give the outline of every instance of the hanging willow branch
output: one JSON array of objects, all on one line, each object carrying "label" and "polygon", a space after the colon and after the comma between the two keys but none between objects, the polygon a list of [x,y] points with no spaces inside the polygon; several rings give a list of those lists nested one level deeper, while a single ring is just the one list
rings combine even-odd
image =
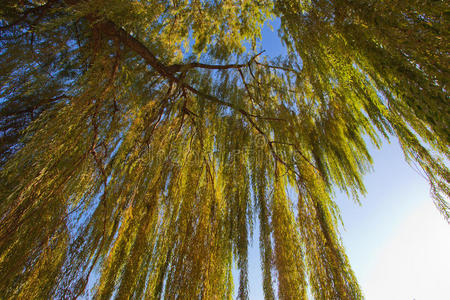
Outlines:
[{"label": "hanging willow branch", "polygon": [[[46,1],[7,1],[0,9],[0,146],[0,298],[15,299],[81,298],[186,299],[232,299],[234,282],[238,282],[237,298],[248,299],[248,245],[253,235],[259,235],[265,299],[306,299],[309,293],[317,299],[359,299],[363,297],[338,235],[340,215],[331,195],[337,187],[358,200],[365,190],[362,178],[372,164],[367,142],[380,146],[383,139],[398,138],[407,159],[418,165],[429,181],[437,207],[446,218],[450,218],[448,169],[444,162],[449,159],[448,109],[448,21],[441,13],[448,10],[448,3],[407,1],[292,1],[288,0],[164,1],[50,0]],[[274,17],[280,20],[279,36],[286,48],[285,55],[271,59],[258,47],[263,24]],[[233,279],[233,267],[238,269],[239,280]]]}]

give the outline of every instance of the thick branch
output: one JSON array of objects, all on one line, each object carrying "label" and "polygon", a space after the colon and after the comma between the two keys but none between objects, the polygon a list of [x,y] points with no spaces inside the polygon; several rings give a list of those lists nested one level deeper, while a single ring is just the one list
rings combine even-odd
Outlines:
[{"label": "thick branch", "polygon": [[179,81],[174,77],[174,73],[186,71],[190,69],[197,68],[217,70],[238,69],[249,66],[256,58],[264,52],[263,51],[253,56],[247,63],[243,64],[214,65],[195,62],[184,64],[176,64],[167,66],[160,62],[152,52],[148,48],[135,38],[133,37],[124,30],[111,21],[104,21],[100,26],[103,32],[111,36],[117,37],[128,47],[138,54],[151,66],[162,75],[173,81]]}]

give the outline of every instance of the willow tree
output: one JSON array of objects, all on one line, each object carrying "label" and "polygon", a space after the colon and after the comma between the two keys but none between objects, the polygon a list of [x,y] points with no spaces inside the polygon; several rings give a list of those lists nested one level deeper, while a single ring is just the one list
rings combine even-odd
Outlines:
[{"label": "willow tree", "polygon": [[[367,142],[379,147],[384,140],[398,138],[407,160],[420,166],[429,180],[437,208],[449,219],[449,171],[445,164],[450,155],[448,80],[449,76],[449,1],[303,0],[134,0],[2,0],[0,7],[0,132],[0,298],[41,299],[47,298],[226,299],[233,297],[233,267],[239,270],[238,298],[248,299],[248,245],[254,226],[258,226],[265,299],[302,299],[311,294],[317,299],[359,299],[363,297],[338,236],[339,212],[333,200],[334,191],[341,190],[357,200],[365,193],[362,177],[372,164]],[[286,48],[286,55],[268,58],[260,47],[261,29],[268,19],[280,19],[279,36]]]}]

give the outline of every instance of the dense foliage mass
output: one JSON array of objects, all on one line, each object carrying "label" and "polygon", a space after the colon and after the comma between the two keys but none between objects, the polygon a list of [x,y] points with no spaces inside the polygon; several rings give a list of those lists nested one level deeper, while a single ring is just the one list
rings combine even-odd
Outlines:
[{"label": "dense foliage mass", "polygon": [[[384,139],[397,137],[408,160],[419,165],[429,180],[437,208],[449,218],[449,171],[444,162],[449,158],[449,1],[422,0],[117,0],[1,0],[0,11],[0,298],[30,299],[91,297],[129,299],[230,299],[233,294],[233,265],[239,270],[238,299],[248,299],[248,244],[255,226],[259,235],[265,299],[304,299],[309,293],[317,299],[359,299],[363,297],[337,235],[339,212],[332,199],[333,191],[339,189],[356,198],[365,191],[361,176],[369,169],[371,160],[366,143],[379,146]],[[286,55],[272,59],[260,50],[261,29],[269,19],[280,19],[279,36],[287,50]]]}]

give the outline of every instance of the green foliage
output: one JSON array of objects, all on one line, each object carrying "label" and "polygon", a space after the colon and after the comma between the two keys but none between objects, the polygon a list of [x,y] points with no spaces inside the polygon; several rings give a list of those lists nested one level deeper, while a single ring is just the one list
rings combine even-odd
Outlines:
[{"label": "green foliage", "polygon": [[[2,0],[0,14],[0,298],[33,299],[82,297],[132,299],[231,299],[233,295],[232,268],[236,265],[239,271],[238,298],[248,299],[248,245],[256,223],[259,235],[265,299],[305,299],[309,293],[317,299],[359,299],[364,298],[339,240],[339,212],[333,200],[333,191],[339,189],[358,200],[365,190],[362,178],[372,164],[366,142],[380,146],[383,139],[398,138],[408,161],[419,164],[430,183],[436,204],[444,216],[450,219],[449,194],[449,171],[444,162],[449,159],[448,55],[449,51],[448,1],[258,0],[155,0],[149,1],[115,0],[79,0],[16,1]],[[263,24],[274,17],[281,20],[279,35],[288,50],[285,57],[269,58],[258,49]]]}]

